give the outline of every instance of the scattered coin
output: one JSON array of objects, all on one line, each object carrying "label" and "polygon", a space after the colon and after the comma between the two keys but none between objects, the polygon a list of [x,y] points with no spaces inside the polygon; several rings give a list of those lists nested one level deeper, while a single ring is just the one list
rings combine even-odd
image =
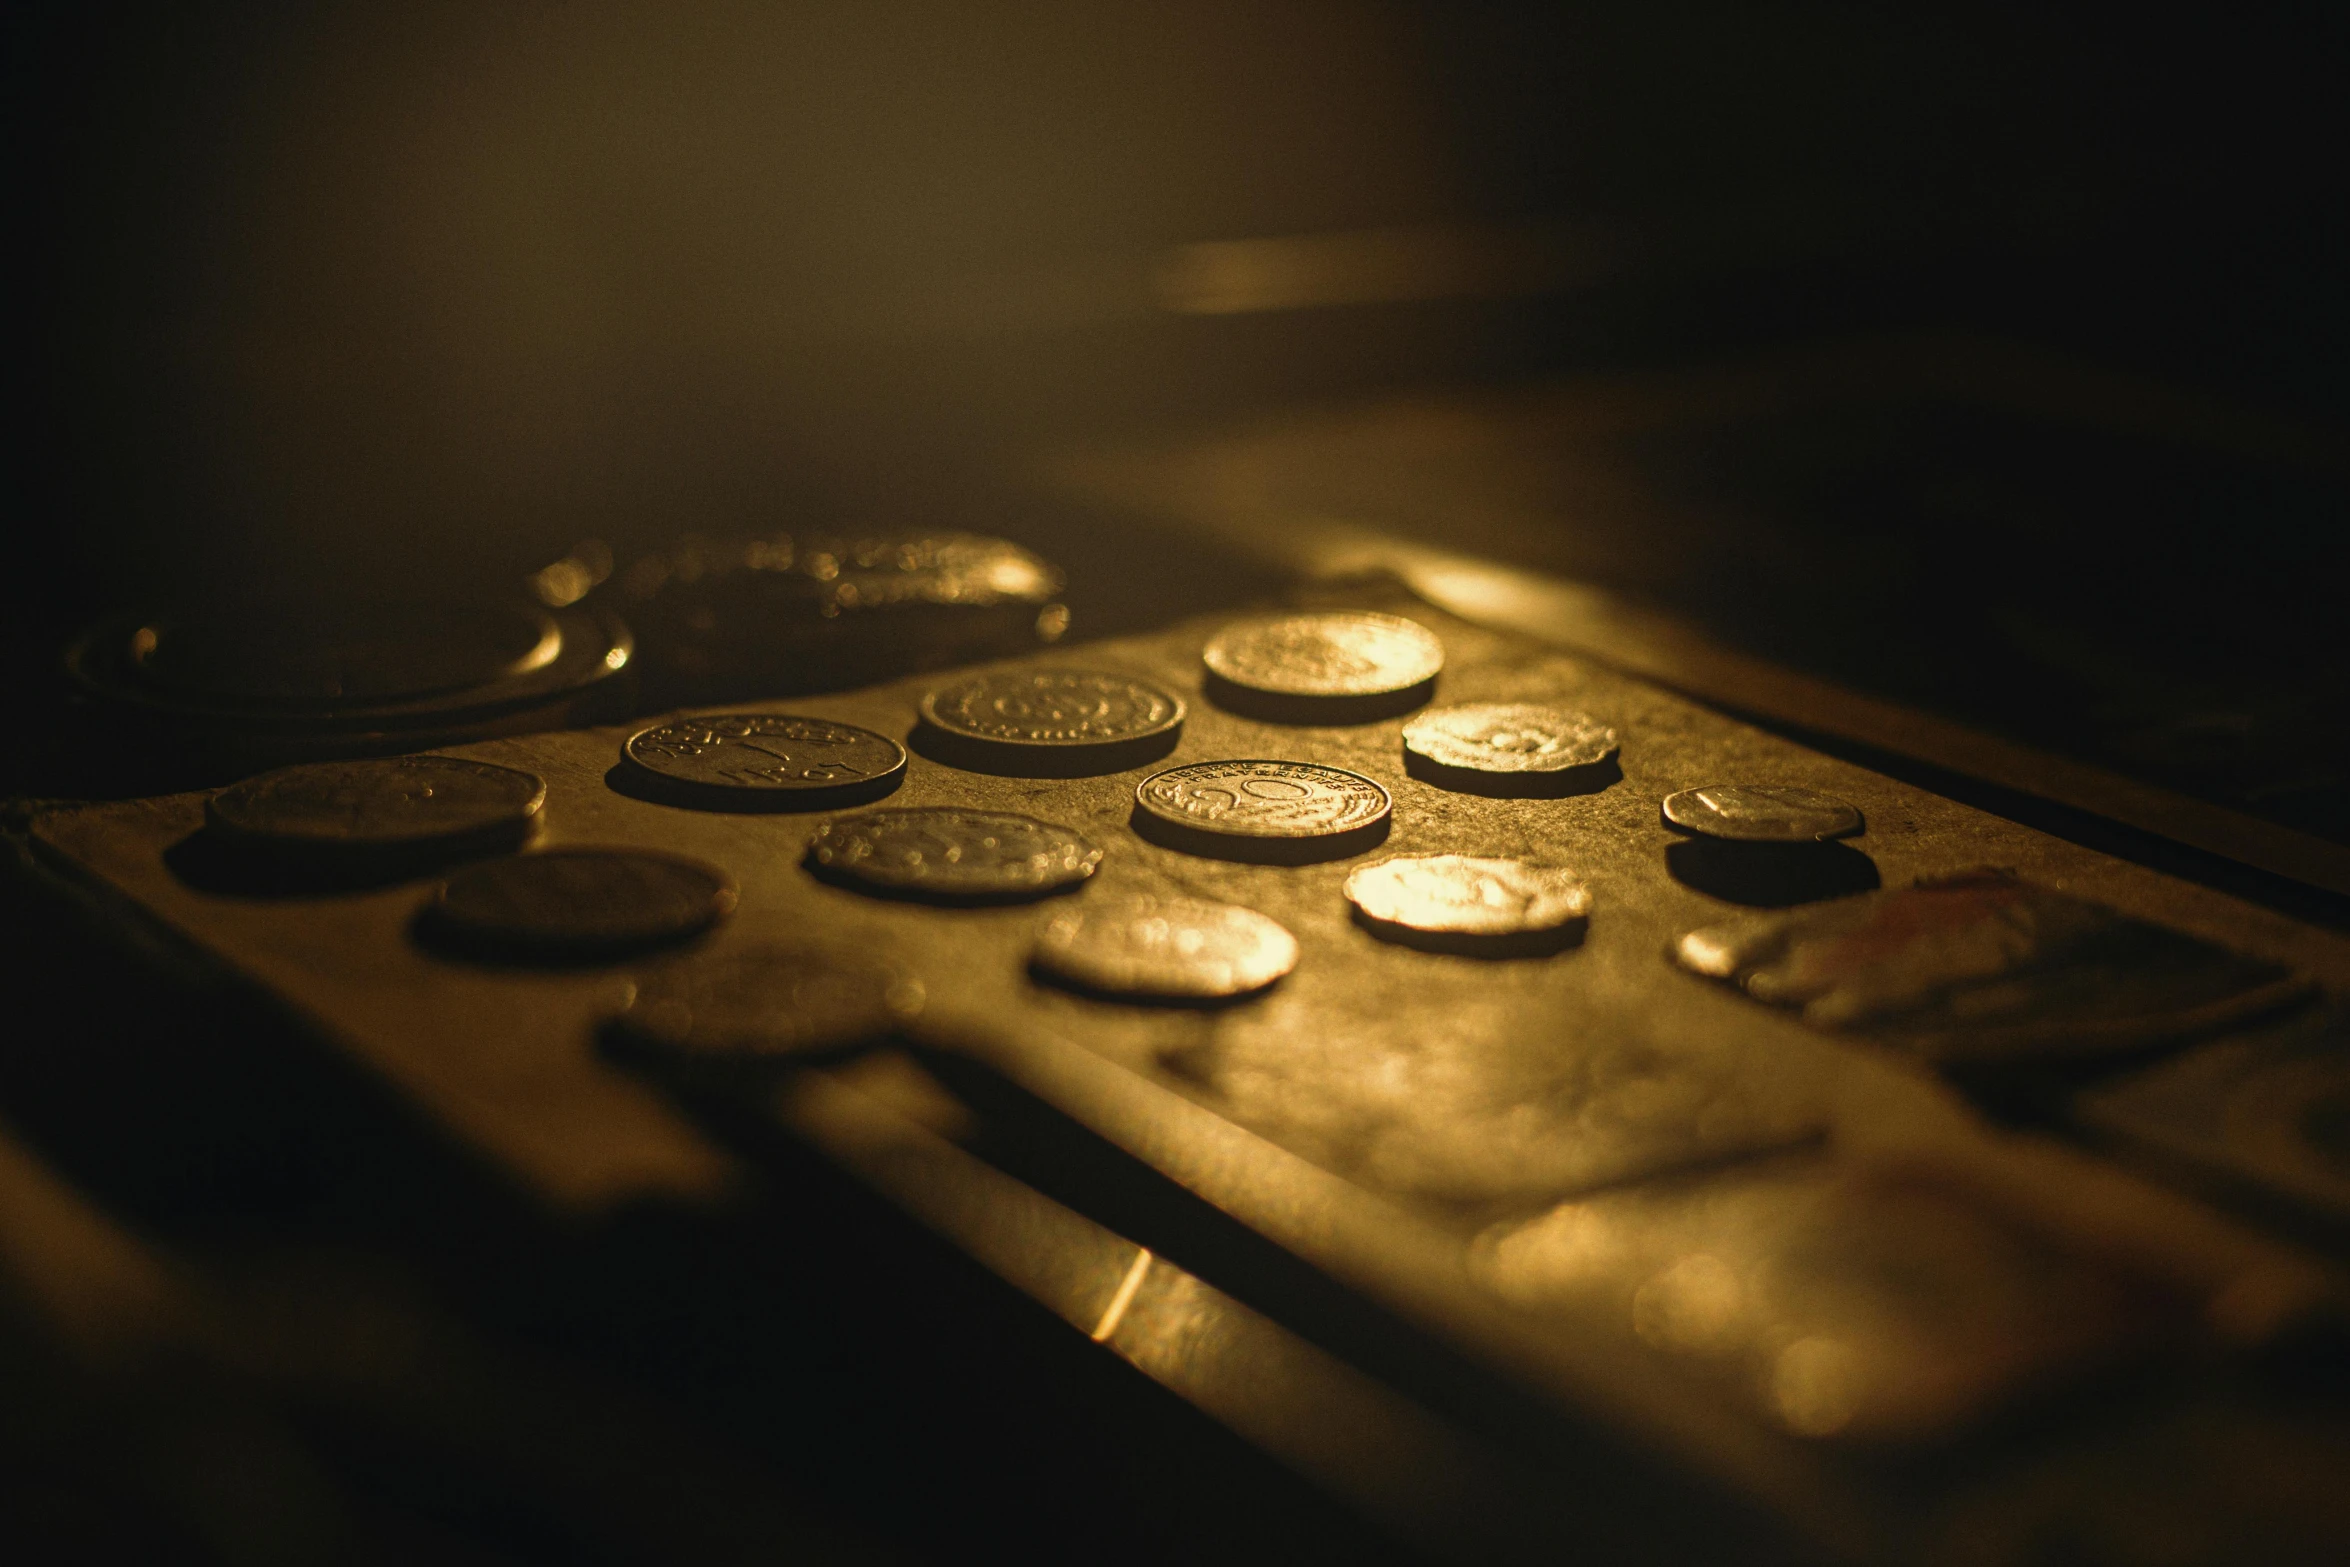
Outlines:
[{"label": "scattered coin", "polygon": [[1154,684],[1124,675],[1082,670],[998,670],[971,676],[927,693],[920,704],[931,742],[944,759],[988,771],[1027,776],[1071,776],[1119,771],[1166,754],[1178,737],[1187,711],[1181,699]]},{"label": "scattered coin", "polygon": [[1449,706],[1415,716],[1402,730],[1407,762],[1417,776],[1458,788],[1489,789],[1497,783],[1516,788],[1558,782],[1596,770],[1615,756],[1620,746],[1616,731],[1579,712],[1533,704],[1478,703]]},{"label": "scattered coin", "polygon": [[1399,939],[1446,937],[1478,942],[1544,937],[1558,943],[1581,936],[1592,907],[1591,894],[1581,881],[1565,869],[1503,858],[1436,855],[1394,857],[1357,868],[1346,879],[1345,894],[1374,931]]},{"label": "scattered coin", "polygon": [[1290,862],[1341,857],[1371,846],[1386,834],[1392,803],[1388,792],[1373,780],[1351,772],[1310,763],[1254,759],[1193,763],[1158,772],[1137,785],[1136,829],[1173,847],[1220,857]]},{"label": "scattered coin", "polygon": [[560,962],[606,958],[682,940],[706,930],[733,910],[737,895],[732,879],[713,866],[649,849],[556,848],[482,863],[450,877],[427,912],[431,934],[464,947],[495,954]]},{"label": "scattered coin", "polygon": [[814,1055],[854,1048],[889,1034],[919,1015],[926,997],[920,980],[899,966],[867,953],[815,946],[768,946],[690,957],[666,964],[641,976],[611,1023],[612,1033],[630,1043],[694,1058],[760,1058]]},{"label": "scattered coin", "polygon": [[1445,659],[1442,642],[1422,625],[1397,616],[1365,612],[1284,615],[1241,622],[1221,630],[1203,650],[1212,693],[1221,704],[1250,715],[1292,722],[1355,722],[1408,710],[1428,700]]},{"label": "scattered coin", "polygon": [[809,809],[878,798],[899,786],[908,761],[904,748],[888,737],[854,726],[817,718],[776,714],[721,714],[683,717],[638,732],[625,743],[623,757],[651,787],[681,803],[722,810]]},{"label": "scattered coin", "polygon": [[335,860],[488,852],[517,845],[527,834],[546,794],[544,781],[527,772],[459,758],[423,755],[304,764],[260,774],[218,792],[206,804],[207,825],[212,831],[249,847]]},{"label": "scattered coin", "polygon": [[1300,952],[1295,938],[1275,920],[1240,906],[1187,898],[1135,895],[1092,899],[1057,910],[1040,926],[1032,959],[1035,968],[1076,987],[1112,995],[1207,1000],[1240,996],[1271,984],[1293,970]]},{"label": "scattered coin", "polygon": [[996,901],[1036,898],[1083,881],[1098,869],[1103,852],[1074,829],[1016,814],[946,807],[871,811],[831,821],[818,833],[809,850],[810,863],[819,872],[872,892],[963,901]]},{"label": "scattered coin", "polygon": [[1848,802],[1807,789],[1781,785],[1716,785],[1680,791],[1665,798],[1661,810],[1667,825],[1704,836],[1739,842],[1787,844],[1819,842],[1859,834],[1864,828],[1862,813]]}]

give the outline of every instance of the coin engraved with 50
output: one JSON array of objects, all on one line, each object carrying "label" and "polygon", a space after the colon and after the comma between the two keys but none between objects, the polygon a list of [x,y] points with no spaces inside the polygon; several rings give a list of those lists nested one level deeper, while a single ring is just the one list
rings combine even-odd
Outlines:
[{"label": "coin engraved with 50", "polygon": [[1232,760],[1189,764],[1156,773],[1137,786],[1137,801],[1143,810],[1170,824],[1227,837],[1282,839],[1314,838],[1355,832],[1383,822],[1392,808],[1388,792],[1373,780],[1351,772],[1314,764],[1275,760]]}]

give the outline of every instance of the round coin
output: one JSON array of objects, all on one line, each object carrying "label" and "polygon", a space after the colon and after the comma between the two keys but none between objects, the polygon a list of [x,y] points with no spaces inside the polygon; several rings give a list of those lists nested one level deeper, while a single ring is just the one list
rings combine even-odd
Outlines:
[{"label": "round coin", "polygon": [[617,1040],[672,1055],[706,1059],[751,1059],[822,1054],[854,1048],[891,1033],[918,1015],[926,999],[920,980],[892,963],[866,953],[815,946],[769,946],[684,958],[640,976],[610,1026]]},{"label": "round coin", "polygon": [[1366,612],[1283,615],[1241,622],[1220,630],[1203,651],[1210,692],[1220,704],[1248,715],[1301,723],[1356,722],[1406,711],[1428,700],[1444,662],[1444,646],[1432,632],[1407,618]]},{"label": "round coin", "polygon": [[945,760],[979,770],[1027,776],[1076,776],[1120,771],[1166,754],[1178,739],[1186,710],[1180,698],[1154,684],[1123,675],[1083,670],[1033,669],[984,672],[932,690],[921,699],[927,746]]},{"label": "round coin", "polygon": [[957,901],[1007,901],[1039,897],[1083,881],[1100,866],[1102,851],[1074,829],[1016,814],[944,807],[870,811],[829,822],[816,835],[807,855],[812,868],[827,877],[879,894]]},{"label": "round coin", "polygon": [[832,720],[781,714],[718,714],[681,717],[640,731],[627,740],[622,750],[634,778],[659,797],[707,809],[742,811],[823,808],[878,798],[894,790],[904,777],[908,757],[903,747],[884,735]]},{"label": "round coin", "polygon": [[603,959],[680,941],[702,932],[731,912],[737,899],[734,884],[724,872],[700,862],[654,850],[582,847],[553,849],[486,862],[457,873],[444,884],[427,912],[427,933],[443,942],[485,954],[555,962]]},{"label": "round coin", "polygon": [[1245,995],[1271,984],[1294,969],[1300,950],[1293,935],[1272,919],[1240,906],[1187,898],[1132,895],[1088,900],[1056,911],[1039,928],[1031,962],[1037,970],[1078,988],[1110,995],[1181,1000],[1212,1000]]},{"label": "round coin", "polygon": [[1444,707],[1415,716],[1402,730],[1407,766],[1418,776],[1457,788],[1488,791],[1499,785],[1513,792],[1534,792],[1544,785],[1566,782],[1571,775],[1588,775],[1610,761],[1620,748],[1616,731],[1581,713],[1535,704],[1479,703]]},{"label": "round coin", "polygon": [[1865,825],[1860,810],[1843,800],[1798,787],[1774,785],[1716,785],[1676,792],[1662,802],[1662,817],[1669,826],[1708,837],[1740,842],[1789,844],[1827,841],[1860,833]]},{"label": "round coin", "polygon": [[221,790],[206,803],[208,829],[249,847],[298,854],[315,860],[350,860],[492,851],[518,844],[527,834],[546,794],[544,782],[532,773],[453,757],[424,755],[304,764],[263,773]]},{"label": "round coin", "polygon": [[1562,944],[1581,936],[1592,908],[1591,894],[1580,880],[1564,869],[1516,860],[1446,854],[1389,858],[1355,869],[1346,880],[1345,893],[1367,927],[1390,939],[1456,938],[1462,946],[1522,943]]},{"label": "round coin", "polygon": [[1137,786],[1134,825],[1144,835],[1172,847],[1218,857],[1288,863],[1343,857],[1373,846],[1387,834],[1392,804],[1388,791],[1373,780],[1348,771],[1302,762],[1253,759],[1193,763],[1155,773]]}]

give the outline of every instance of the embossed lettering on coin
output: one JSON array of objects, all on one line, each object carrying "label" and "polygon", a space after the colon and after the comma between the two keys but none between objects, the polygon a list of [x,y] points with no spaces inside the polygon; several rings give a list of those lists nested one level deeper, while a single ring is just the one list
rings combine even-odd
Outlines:
[{"label": "embossed lettering on coin", "polygon": [[1593,766],[1605,761],[1619,749],[1616,731],[1583,714],[1559,708],[1530,704],[1477,703],[1450,706],[1417,715],[1402,729],[1405,749],[1443,767],[1497,774],[1552,773]]},{"label": "embossed lettering on coin", "polygon": [[1089,878],[1100,864],[1102,851],[1074,829],[1016,814],[944,807],[871,811],[830,822],[818,833],[808,853],[812,865],[822,873],[876,890],[957,899],[1002,899],[1040,896]]},{"label": "embossed lettering on coin", "polygon": [[921,981],[897,965],[872,955],[829,946],[763,946],[677,960],[640,976],[611,1025],[619,1035],[672,1052],[697,1057],[763,1057],[820,1053],[854,1047],[889,1033],[919,1014],[925,999]]},{"label": "embossed lettering on coin", "polygon": [[1386,819],[1392,807],[1388,792],[1375,781],[1352,772],[1306,763],[1275,760],[1233,760],[1189,764],[1153,774],[1137,787],[1140,809],[1167,824],[1223,837],[1273,839],[1305,839],[1346,834],[1373,827]]},{"label": "embossed lettering on coin", "polygon": [[1593,900],[1583,882],[1564,869],[1511,859],[1445,855],[1395,857],[1356,868],[1344,884],[1347,897],[1368,920],[1423,933],[1497,937],[1577,930],[1588,920]]},{"label": "embossed lettering on coin", "polygon": [[865,729],[824,719],[781,714],[718,714],[679,718],[641,731],[625,742],[624,757],[674,795],[721,807],[765,803],[809,803],[885,793],[903,777],[907,754],[896,741]]},{"label": "embossed lettering on coin", "polygon": [[1405,692],[1432,682],[1444,666],[1444,648],[1436,636],[1421,625],[1401,617],[1365,612],[1287,615],[1239,623],[1221,630],[1204,649],[1204,663],[1214,675],[1246,690],[1296,698],[1365,698]]},{"label": "embossed lettering on coin", "polygon": [[1801,843],[1831,840],[1863,831],[1861,812],[1848,802],[1800,787],[1777,785],[1715,785],[1677,792],[1663,800],[1662,813],[1666,824],[1697,834],[1727,840],[1764,843]]},{"label": "embossed lettering on coin", "polygon": [[1211,999],[1242,995],[1270,984],[1294,969],[1300,948],[1287,929],[1266,916],[1235,905],[1185,898],[1132,895],[1124,897],[1094,898],[1058,910],[1040,926],[1032,960],[1038,969],[1082,988],[1113,994],[1173,998]]},{"label": "embossed lettering on coin", "polygon": [[545,797],[545,783],[528,772],[451,757],[423,755],[307,764],[260,774],[218,792],[207,804],[207,824],[222,834],[261,844],[327,852],[416,849],[478,841],[519,840]]},{"label": "embossed lettering on coin", "polygon": [[1048,669],[996,671],[977,675],[930,692],[921,701],[923,717],[953,734],[1010,745],[1065,747],[1115,745],[1168,733],[1182,724],[1186,709],[1179,698],[1155,685],[1128,676],[1088,671]]},{"label": "embossed lettering on coin", "polygon": [[435,933],[465,945],[557,959],[601,957],[664,944],[698,934],[732,911],[737,897],[732,879],[719,869],[694,860],[651,850],[579,847],[513,856],[473,866],[450,878],[440,890],[430,912]]}]

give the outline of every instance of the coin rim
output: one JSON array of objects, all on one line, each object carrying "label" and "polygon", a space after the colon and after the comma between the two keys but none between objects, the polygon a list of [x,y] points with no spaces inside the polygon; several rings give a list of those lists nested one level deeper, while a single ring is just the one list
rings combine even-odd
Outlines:
[{"label": "coin rim", "polygon": [[[1136,807],[1159,823],[1216,837],[1272,842],[1312,842],[1366,831],[1393,817],[1393,792],[1369,776],[1326,764],[1278,758],[1218,758],[1178,764],[1155,771],[1137,783],[1134,793]],[[1172,816],[1152,806],[1144,793],[1154,781],[1169,774],[1195,768],[1252,765],[1301,767],[1357,779],[1377,791],[1382,802],[1380,810],[1366,820],[1312,833],[1227,832],[1193,818]]]},{"label": "coin rim", "polygon": [[[1212,634],[1201,650],[1201,662],[1209,674],[1235,688],[1258,696],[1297,701],[1341,703],[1395,697],[1434,684],[1446,667],[1448,655],[1442,640],[1433,630],[1408,617],[1376,611],[1335,610],[1331,611],[1296,611],[1262,615],[1229,622]],[[1221,664],[1218,655],[1223,644],[1241,628],[1295,620],[1366,619],[1388,622],[1407,628],[1425,638],[1434,647],[1434,665],[1413,679],[1366,689],[1336,691],[1269,685],[1237,675]]]},{"label": "coin rim", "polygon": [[1694,786],[1670,792],[1660,801],[1660,817],[1668,827],[1684,833],[1732,843],[1785,844],[1827,843],[1862,834],[1866,831],[1865,813],[1850,801],[1818,791],[1806,790],[1833,800],[1852,816],[1851,825],[1812,835],[1760,835],[1725,833],[1678,820],[1672,813],[1673,802],[1685,796],[1716,788],[1735,789],[1762,787],[1806,788],[1800,784],[1764,785],[1717,783]]},{"label": "coin rim", "polygon": [[[1349,903],[1365,920],[1387,927],[1438,936],[1491,939],[1501,941],[1565,931],[1588,922],[1596,902],[1588,881],[1571,867],[1547,865],[1513,856],[1464,854],[1451,852],[1394,854],[1351,868],[1342,889]],[[1409,861],[1447,860],[1488,860],[1566,873],[1580,892],[1581,907],[1556,923],[1525,925],[1510,929],[1425,924],[1381,915],[1366,908],[1356,892],[1357,879],[1391,865]]]},{"label": "coin rim", "polygon": [[[1152,728],[1110,738],[1087,740],[1045,740],[1017,739],[976,732],[941,718],[936,704],[945,693],[992,678],[988,673],[975,674],[925,691],[918,704],[921,719],[940,733],[969,744],[1050,753],[1108,750],[1147,743],[1179,731],[1188,717],[1188,705],[1180,695],[1151,680],[1110,670],[1052,667],[1024,673],[1078,675],[1122,681],[1148,689],[1172,704],[1172,716]],[[1016,675],[1024,672],[1010,669],[999,674]]]}]

